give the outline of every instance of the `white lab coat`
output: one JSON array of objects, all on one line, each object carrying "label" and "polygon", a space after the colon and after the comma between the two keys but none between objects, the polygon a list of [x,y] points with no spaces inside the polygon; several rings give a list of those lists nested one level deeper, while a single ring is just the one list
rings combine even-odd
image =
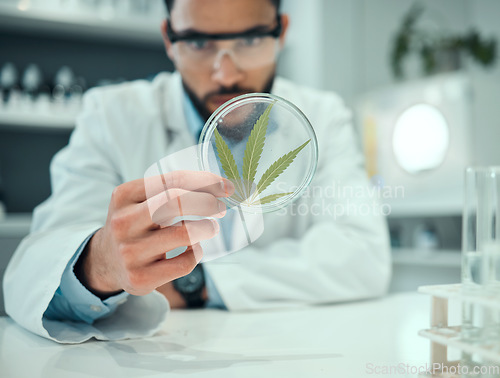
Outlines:
[{"label": "white lab coat", "polygon": [[[147,168],[170,153],[193,145],[195,141],[189,132],[183,111],[181,79],[178,74],[161,73],[152,82],[138,81],[89,91],[85,97],[83,110],[79,116],[69,144],[54,157],[51,167],[52,196],[35,210],[31,234],[21,243],[9,264],[4,277],[4,294],[7,313],[18,323],[34,333],[60,342],[77,343],[93,337],[106,340],[139,337],[155,333],[166,319],[169,307],[163,296],[155,292],[142,297],[131,296],[114,314],[93,324],[51,321],[42,316],[59,285],[61,276],[68,262],[82,242],[105,222],[109,201],[113,188],[122,183],[143,177]],[[386,224],[381,214],[350,214],[336,218],[320,210],[329,204],[343,201],[324,193],[320,195],[302,197],[296,205],[304,204],[300,215],[270,213],[264,216],[265,226],[264,233],[255,243],[243,250],[205,265],[229,311],[283,307],[351,300],[379,296],[386,292],[390,276],[390,258]],[[355,140],[351,114],[335,94],[300,87],[277,77],[272,93],[290,100],[302,110],[315,128],[319,145],[319,164],[311,185],[317,187],[364,186],[368,184],[362,165],[362,156]],[[373,200],[357,194],[350,206],[364,204],[372,206]],[[314,213],[305,211],[317,202]]]}]

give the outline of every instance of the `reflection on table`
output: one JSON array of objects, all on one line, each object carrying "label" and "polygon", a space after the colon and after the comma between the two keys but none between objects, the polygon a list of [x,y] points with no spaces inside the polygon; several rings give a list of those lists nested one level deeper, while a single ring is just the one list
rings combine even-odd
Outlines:
[{"label": "reflection on table", "polygon": [[167,376],[240,377],[360,377],[373,375],[374,369],[399,364],[423,366],[428,362],[428,342],[418,336],[418,331],[428,326],[429,302],[425,296],[414,293],[404,293],[380,299],[288,310],[277,310],[261,312],[230,312],[214,310],[173,311],[160,334],[149,338],[112,342],[92,341],[77,345],[61,345],[31,334],[18,326],[10,318],[0,317],[0,377],[65,377],[132,377]]}]

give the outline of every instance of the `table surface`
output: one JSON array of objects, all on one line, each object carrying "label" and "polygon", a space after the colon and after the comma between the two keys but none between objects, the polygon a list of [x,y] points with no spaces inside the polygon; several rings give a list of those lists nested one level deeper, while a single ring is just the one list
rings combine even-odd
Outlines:
[{"label": "table surface", "polygon": [[[96,377],[159,377],[163,376],[202,377],[356,377],[373,376],[398,364],[409,365],[408,372],[429,363],[429,342],[418,336],[418,330],[430,327],[430,297],[415,293],[401,293],[379,299],[297,309],[253,312],[231,312],[215,310],[184,310],[172,311],[163,330],[157,336],[141,339],[112,342],[92,341],[77,345],[61,345],[31,334],[18,326],[9,318],[0,316],[0,377],[45,377],[49,378]],[[418,376],[413,374],[387,374],[377,376]]]}]

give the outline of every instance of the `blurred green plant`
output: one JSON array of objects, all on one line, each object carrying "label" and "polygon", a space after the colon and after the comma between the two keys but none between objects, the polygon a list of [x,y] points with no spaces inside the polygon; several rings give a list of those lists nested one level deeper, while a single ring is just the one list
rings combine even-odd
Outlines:
[{"label": "blurred green plant", "polygon": [[428,31],[417,27],[417,23],[424,13],[424,8],[421,3],[415,2],[406,14],[394,39],[390,56],[393,75],[399,79],[404,78],[403,61],[410,53],[415,52],[420,55],[423,74],[430,75],[437,72],[443,67],[440,67],[440,58],[447,57],[455,60],[456,67],[460,65],[460,55],[463,54],[470,56],[472,60],[485,67],[494,65],[496,59],[497,41],[493,38],[490,39],[482,38],[478,30],[472,29],[462,35],[451,35]]}]

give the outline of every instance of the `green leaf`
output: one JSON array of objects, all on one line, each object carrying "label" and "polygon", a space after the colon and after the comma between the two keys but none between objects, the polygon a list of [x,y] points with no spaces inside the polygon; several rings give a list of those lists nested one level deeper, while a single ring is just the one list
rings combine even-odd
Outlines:
[{"label": "green leaf", "polygon": [[250,196],[255,177],[265,142],[270,112],[275,102],[270,104],[259,118],[254,125],[247,142],[243,158],[242,177],[246,192],[247,199]]},{"label": "green leaf", "polygon": [[245,194],[242,187],[240,178],[238,168],[233,155],[230,149],[215,127],[214,132],[217,152],[223,169],[225,174],[228,179],[232,181],[235,186],[236,191],[235,193],[235,197],[244,198]]},{"label": "green leaf", "polygon": [[252,201],[261,193],[277,178],[283,173],[294,160],[298,154],[310,141],[310,139],[297,148],[286,154],[281,157],[271,165],[263,175],[257,185],[256,190],[252,197]]},{"label": "green leaf", "polygon": [[280,198],[294,193],[292,192],[289,192],[285,193],[280,193],[269,195],[261,199],[255,201],[250,204],[250,206],[261,205],[269,203],[274,201]]},{"label": "green leaf", "polygon": [[235,192],[232,196],[229,197],[240,203],[244,202],[245,200],[245,199],[239,196],[236,192],[236,191]]}]

